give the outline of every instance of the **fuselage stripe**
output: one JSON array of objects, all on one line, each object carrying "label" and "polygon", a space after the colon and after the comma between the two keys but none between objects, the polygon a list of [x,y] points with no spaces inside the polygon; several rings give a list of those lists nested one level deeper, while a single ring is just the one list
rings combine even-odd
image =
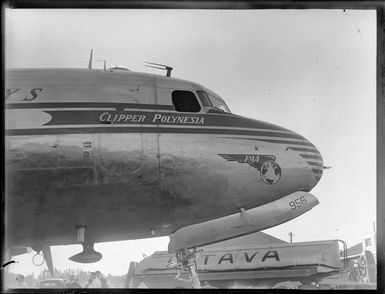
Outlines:
[{"label": "fuselage stripe", "polygon": [[295,147],[291,147],[289,148],[295,151],[310,152],[314,152],[318,153],[318,150],[314,148],[305,148]]},{"label": "fuselage stripe", "polygon": [[[15,103],[6,105],[9,111],[13,111],[12,116],[15,117],[19,116],[23,117],[23,111],[30,110],[40,111],[50,115],[52,119],[45,125],[55,125],[59,126],[78,125],[80,126],[91,125],[97,126],[103,123],[111,123],[111,124],[128,126],[133,123],[138,122],[144,125],[148,124],[155,125],[187,126],[187,125],[204,127],[219,128],[237,128],[252,131],[259,129],[265,129],[274,132],[286,134],[292,138],[305,140],[305,138],[286,129],[265,122],[254,120],[231,114],[219,114],[191,113],[170,111],[170,106],[166,105],[142,104],[134,105],[137,108],[133,110],[125,110],[126,104],[102,103],[103,106],[110,108],[109,110],[96,108],[100,103],[90,103],[88,104],[91,109],[73,109],[74,103],[66,104],[73,107],[68,109],[65,108],[51,109],[56,105],[53,103],[31,103],[29,107],[24,107]],[[164,112],[160,111],[163,106],[169,110]],[[42,104],[52,107],[41,108]],[[247,132],[245,135],[253,135]]]},{"label": "fuselage stripe", "polygon": [[300,154],[303,158],[308,159],[315,159],[322,160],[322,157],[318,155],[316,155],[302,154],[302,153]]},{"label": "fuselage stripe", "polygon": [[66,110],[66,108],[107,108],[122,109],[126,108],[137,109],[145,109],[168,110],[176,110],[172,105],[145,104],[132,103],[110,102],[42,102],[40,103],[13,103],[5,104],[5,109],[33,109],[56,108]]},{"label": "fuselage stripe", "polygon": [[323,164],[318,162],[308,161],[308,164],[311,165],[323,168]]},{"label": "fuselage stripe", "polygon": [[315,147],[314,145],[307,141],[307,142],[302,140],[294,141],[296,139],[290,140],[271,139],[249,138],[235,137],[223,137],[226,138],[237,139],[244,140],[261,141],[259,140],[264,141],[272,143],[283,144],[288,145],[286,144],[297,145],[301,145]]},{"label": "fuselage stripe", "polygon": [[321,170],[323,170],[323,167],[313,166],[311,166],[312,169]]},{"label": "fuselage stripe", "polygon": [[[21,135],[67,134],[82,133],[171,133],[204,134],[238,134],[260,136],[277,137],[277,133],[271,132],[250,131],[226,129],[227,128],[219,129],[193,128],[179,127],[178,128],[172,127],[155,126],[153,127],[115,127],[111,125],[107,127],[103,125],[99,127],[90,127],[56,128],[53,127],[49,128],[23,129],[10,129],[5,131],[5,134],[10,136]],[[284,137],[291,138],[297,136],[294,134],[280,134],[279,137]]]}]

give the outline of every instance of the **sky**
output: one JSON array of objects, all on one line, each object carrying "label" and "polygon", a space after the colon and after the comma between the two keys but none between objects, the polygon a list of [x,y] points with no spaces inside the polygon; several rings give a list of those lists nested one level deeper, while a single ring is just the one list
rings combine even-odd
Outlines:
[{"label": "sky", "polygon": [[[146,60],[173,66],[172,76],[196,82],[207,87],[220,95],[233,113],[283,126],[302,135],[313,143],[321,152],[325,166],[331,166],[311,193],[317,197],[320,204],[307,213],[289,222],[264,231],[287,242],[292,231],[294,242],[334,239],[343,239],[350,247],[372,232],[376,218],[376,10],[113,10],[50,10],[31,10],[13,9],[6,11],[5,32],[6,68],[68,67],[87,68],[90,49],[94,49],[94,68],[103,68],[103,60],[107,60],[107,66],[122,65],[134,71],[163,74],[155,69],[145,67]],[[80,251],[81,245],[52,247],[54,266],[61,270],[78,267],[87,270],[99,270],[117,275],[127,271],[130,261],[141,261],[143,253],[150,255],[155,251],[167,249],[168,237],[150,239],[96,244],[94,248],[104,255],[103,259],[95,264],[82,265],[70,262],[67,258]],[[25,274],[39,272],[47,266],[36,267],[32,263],[33,253],[14,257],[19,263],[10,266],[10,271]]]}]

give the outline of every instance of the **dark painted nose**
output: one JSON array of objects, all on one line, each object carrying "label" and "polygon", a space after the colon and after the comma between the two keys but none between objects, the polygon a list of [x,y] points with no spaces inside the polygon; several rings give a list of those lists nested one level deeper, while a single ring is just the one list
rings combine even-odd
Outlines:
[{"label": "dark painted nose", "polygon": [[323,168],[324,166],[322,157],[320,153],[317,148],[313,148],[316,150],[310,154],[304,154],[307,156],[306,160],[309,165],[311,168],[315,178],[315,184],[317,184],[321,178],[323,174]]},{"label": "dark painted nose", "polygon": [[293,147],[290,148],[298,152],[301,157],[306,161],[310,168],[314,177],[315,181],[313,188],[317,183],[318,183],[322,176],[324,167],[323,160],[321,155],[318,149],[311,143],[307,140],[305,139],[307,143],[305,146],[297,147],[299,148]]}]

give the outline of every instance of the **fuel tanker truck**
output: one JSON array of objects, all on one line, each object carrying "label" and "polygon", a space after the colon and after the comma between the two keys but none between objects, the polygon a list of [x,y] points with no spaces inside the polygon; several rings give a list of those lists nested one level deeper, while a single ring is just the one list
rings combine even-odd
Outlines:
[{"label": "fuel tanker truck", "polygon": [[[199,250],[195,262],[196,269],[202,288],[212,287],[217,288],[271,288],[283,281],[299,282],[305,285],[319,282],[326,277],[338,273],[344,269],[346,254],[346,243],[340,240],[303,242],[297,243],[266,244],[254,246],[233,246],[216,248],[212,246]],[[191,288],[189,273],[182,268],[178,268],[175,255],[164,251],[158,251],[138,263],[131,262],[126,281],[126,287],[131,288]]]}]

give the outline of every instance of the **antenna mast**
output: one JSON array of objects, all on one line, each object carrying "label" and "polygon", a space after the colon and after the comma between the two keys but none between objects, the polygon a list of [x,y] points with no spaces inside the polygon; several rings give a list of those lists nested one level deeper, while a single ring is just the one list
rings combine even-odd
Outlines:
[{"label": "antenna mast", "polygon": [[89,60],[88,69],[92,69],[92,63],[93,53],[93,49],[91,49],[90,57]]},{"label": "antenna mast", "polygon": [[171,67],[166,65],[155,63],[149,62],[145,62],[148,64],[152,64],[150,65],[145,65],[148,67],[164,70],[168,71],[166,72],[166,76],[169,77],[171,76],[171,71],[174,69]]}]

